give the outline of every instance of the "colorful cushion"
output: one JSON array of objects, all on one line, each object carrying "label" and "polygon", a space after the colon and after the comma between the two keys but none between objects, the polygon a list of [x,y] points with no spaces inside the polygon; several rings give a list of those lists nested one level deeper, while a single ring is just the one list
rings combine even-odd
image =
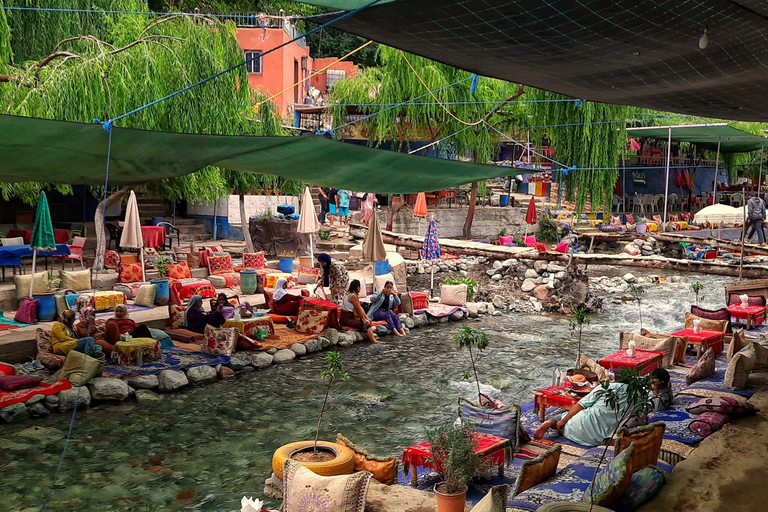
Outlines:
[{"label": "colorful cushion", "polygon": [[514,237],[510,236],[499,236],[499,245],[504,246],[510,245],[513,243]]},{"label": "colorful cushion", "polygon": [[301,266],[299,267],[298,284],[314,284],[317,280],[317,276],[321,275],[322,269],[318,268],[309,268]]},{"label": "colorful cushion", "polygon": [[232,261],[231,255],[226,255],[224,256],[213,256],[208,258],[208,266],[210,273],[215,274],[222,274],[231,273],[235,271]]},{"label": "colorful cushion", "polygon": [[228,356],[233,353],[237,339],[237,328],[216,328],[208,325],[205,327],[204,336],[205,340],[202,347],[202,353],[210,355],[223,355]]},{"label": "colorful cushion", "polygon": [[403,313],[409,316],[413,315],[414,311],[414,306],[412,297],[410,293],[406,292],[399,295],[401,302],[401,308]]},{"label": "colorful cushion", "polygon": [[653,498],[658,492],[665,480],[665,473],[654,465],[641,469],[633,474],[632,474],[629,485],[623,497],[629,500],[634,507],[638,507],[643,503]]},{"label": "colorful cushion", "polygon": [[506,510],[507,497],[509,490],[509,485],[505,484],[492,487],[484,497],[472,508],[470,512],[505,512]]},{"label": "colorful cushion", "polygon": [[664,422],[657,422],[647,425],[640,426],[631,430],[622,427],[618,432],[618,437],[615,443],[614,453],[619,453],[628,448],[632,444],[636,445],[629,462],[629,468],[630,472],[634,472],[641,468],[648,466],[657,464],[666,426]]},{"label": "colorful cushion", "polygon": [[190,268],[188,262],[184,261],[179,263],[166,266],[167,274],[167,278],[182,279],[187,279],[192,277]]},{"label": "colorful cushion", "polygon": [[342,435],[338,433],[336,443],[349,448],[353,451],[354,471],[367,471],[373,474],[373,478],[386,485],[392,485],[397,482],[398,460],[396,457],[383,457],[372,455],[357,446]]},{"label": "colorful cushion", "polygon": [[[17,300],[21,300],[22,297],[28,297],[30,294],[30,287],[31,275],[14,275],[13,277],[16,291],[16,296]],[[44,293],[48,291],[46,281],[49,276],[49,271],[44,271],[35,273],[35,280],[33,293]]]},{"label": "colorful cushion", "polygon": [[463,397],[459,397],[458,402],[458,415],[462,421],[471,424],[478,432],[495,435],[510,440],[513,450],[517,450],[519,445],[518,430],[521,414],[519,405],[515,404],[501,410],[486,408],[471,402]]},{"label": "colorful cushion", "polygon": [[[714,310],[705,309],[700,307],[696,305],[691,305],[691,314],[705,319],[712,320],[725,320],[729,322],[731,318],[730,314],[726,308],[722,308]],[[725,332],[731,333],[731,328],[730,322]]]},{"label": "colorful cushion", "polygon": [[[766,306],[766,297],[759,295],[748,296],[748,304],[756,306]],[[729,297],[729,305],[741,305],[740,293],[738,292],[730,292]]]},{"label": "colorful cushion", "polygon": [[630,458],[634,449],[634,444],[630,444],[628,448],[613,458],[600,469],[593,482],[589,485],[581,499],[582,502],[593,503],[606,507],[618,499],[628,487],[631,479],[631,474],[628,470],[628,466]]},{"label": "colorful cushion", "polygon": [[90,290],[92,287],[92,282],[91,269],[86,269],[79,271],[60,271],[61,284],[60,287],[65,289],[79,291]]},{"label": "colorful cushion", "polygon": [[706,378],[712,377],[715,372],[715,356],[713,348],[709,348],[701,357],[693,367],[687,372],[685,377],[686,385],[690,385],[693,383]]},{"label": "colorful cushion", "polygon": [[667,368],[674,366],[674,360],[678,342],[676,337],[653,338],[640,335],[634,333],[622,332],[620,335],[620,349],[627,349],[629,345],[629,341],[634,340],[637,349],[651,351],[655,351],[662,352],[662,367]]},{"label": "colorful cushion", "polygon": [[730,397],[720,397],[715,397],[703,398],[694,403],[686,408],[687,412],[695,416],[707,412],[716,412],[736,416],[758,413],[759,409],[751,403],[744,400]]},{"label": "colorful cushion", "polygon": [[726,332],[729,325],[729,320],[713,320],[699,317],[690,313],[686,313],[685,318],[685,329],[693,329],[693,320],[697,319],[701,319],[700,325],[701,329],[722,332]]},{"label": "colorful cushion", "polygon": [[443,304],[464,307],[467,301],[467,284],[450,285],[446,284],[440,284],[440,302]]},{"label": "colorful cushion", "polygon": [[120,257],[117,251],[112,250],[108,250],[105,252],[104,263],[105,268],[111,268],[113,269],[118,267],[120,263]]},{"label": "colorful cushion", "polygon": [[389,273],[375,276],[374,282],[375,290],[383,290],[387,281],[394,283],[393,284],[393,289],[395,293],[399,293],[395,281],[393,274],[391,272]]},{"label": "colorful cushion", "polygon": [[59,375],[59,380],[67,380],[74,386],[78,387],[83,385],[102,372],[102,363],[96,359],[76,350],[69,350],[64,364]]},{"label": "colorful cushion", "polygon": [[419,292],[410,292],[411,297],[413,302],[413,306],[414,310],[420,310],[427,309],[429,305],[429,296],[427,293]]},{"label": "colorful cushion", "polygon": [[134,304],[138,306],[149,307],[153,307],[154,305],[157,285],[151,284],[142,284],[139,288],[135,298],[134,299]]},{"label": "colorful cushion", "polygon": [[726,423],[730,421],[730,417],[726,414],[715,412],[706,412],[697,416],[690,424],[688,428],[693,433],[702,437],[707,437],[713,433],[721,429]]},{"label": "colorful cushion", "polygon": [[370,472],[365,471],[357,472],[352,474],[327,477],[316,474],[295,461],[288,459],[284,461],[283,472],[284,477],[283,484],[284,493],[283,512],[305,512],[309,511],[338,512],[364,512],[365,504],[370,481],[373,476]]},{"label": "colorful cushion", "polygon": [[737,389],[745,387],[749,376],[756,363],[756,343],[752,343],[746,348],[735,354],[732,358],[727,367],[724,378],[724,384],[730,389]]},{"label": "colorful cushion", "polygon": [[127,264],[121,263],[119,266],[119,274],[118,283],[127,283],[142,282],[143,278],[142,267],[142,263],[133,263]]},{"label": "colorful cushion", "polygon": [[2,372],[4,376],[5,375],[14,375],[15,373],[15,368],[12,366],[6,364],[0,363],[0,372]]},{"label": "colorful cushion", "polygon": [[176,304],[168,304],[169,316],[169,326],[174,329],[178,329],[182,326],[184,313],[185,309],[184,306]]},{"label": "colorful cushion", "polygon": [[330,311],[321,311],[317,310],[301,309],[299,312],[295,328],[297,332],[307,334],[320,334],[326,329],[330,315]]},{"label": "colorful cushion", "polygon": [[265,251],[254,253],[243,253],[242,257],[243,261],[243,267],[250,269],[261,269],[266,266],[265,255]]},{"label": "colorful cushion", "polygon": [[19,375],[6,375],[4,376],[0,376],[0,389],[6,391],[15,391],[33,388],[40,384],[43,379]]},{"label": "colorful cushion", "polygon": [[293,279],[292,274],[288,273],[274,272],[266,275],[265,284],[265,288],[269,288],[274,289],[276,285],[278,279],[283,278],[287,279],[290,285]]},{"label": "colorful cushion", "polygon": [[556,474],[562,449],[561,444],[557,444],[532,460],[527,460],[523,462],[519,473],[517,477],[514,490],[512,496],[515,496],[536,485],[545,481]]}]

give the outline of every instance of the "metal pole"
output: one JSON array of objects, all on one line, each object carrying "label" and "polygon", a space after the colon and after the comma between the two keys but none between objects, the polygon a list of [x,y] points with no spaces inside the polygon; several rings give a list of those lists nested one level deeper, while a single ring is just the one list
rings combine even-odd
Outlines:
[{"label": "metal pole", "polygon": [[[218,200],[217,198],[214,202],[213,217],[213,225],[212,229],[213,233],[213,240],[216,241],[217,239],[217,204]],[[244,229],[244,233],[245,235],[245,231]]]},{"label": "metal pole", "polygon": [[[759,197],[761,193],[761,180],[763,164],[763,160],[764,146],[761,150],[760,156],[759,173],[758,185],[757,190],[757,191]],[[745,205],[746,203],[746,197],[745,199]]]},{"label": "metal pole", "polygon": [[626,165],[624,152],[622,149],[622,209],[623,213],[626,213]]},{"label": "metal pole", "polygon": [[[742,230],[741,245],[740,257],[739,266],[739,281],[743,280],[742,279],[742,272],[744,257],[744,248],[746,229],[746,209],[747,211],[746,205],[742,208],[743,214]],[[744,186],[742,192],[745,197],[746,194],[746,189]]]},{"label": "metal pole", "polygon": [[668,141],[667,150],[665,182],[665,190],[664,207],[664,211],[662,221],[662,231],[666,231],[667,215],[668,201],[669,179],[669,174],[671,154],[671,141],[672,129],[670,126],[668,129]]},{"label": "metal pole", "polygon": [[717,204],[716,194],[717,188],[717,183],[719,171],[719,159],[721,139],[718,139],[718,143],[716,157],[716,163],[714,183],[713,196],[713,201],[712,205]]}]

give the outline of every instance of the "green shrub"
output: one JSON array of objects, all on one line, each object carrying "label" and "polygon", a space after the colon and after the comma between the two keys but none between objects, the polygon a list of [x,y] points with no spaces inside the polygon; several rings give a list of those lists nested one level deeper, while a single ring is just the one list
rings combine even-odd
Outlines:
[{"label": "green shrub", "polygon": [[557,240],[558,232],[558,225],[550,216],[545,216],[538,219],[539,228],[539,232],[537,235],[537,240],[544,242],[553,242]]}]

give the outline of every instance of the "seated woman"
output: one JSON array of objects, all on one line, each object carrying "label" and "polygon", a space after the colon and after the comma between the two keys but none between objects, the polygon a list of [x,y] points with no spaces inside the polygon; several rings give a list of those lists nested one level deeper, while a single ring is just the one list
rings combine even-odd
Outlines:
[{"label": "seated woman", "polygon": [[218,311],[222,313],[225,319],[232,319],[235,315],[235,309],[233,305],[229,303],[226,294],[222,293],[219,293],[215,301],[211,300],[211,311]]},{"label": "seated woman", "polygon": [[331,294],[329,300],[337,304],[341,304],[344,298],[346,290],[349,285],[349,276],[344,265],[338,262],[332,262],[331,257],[326,253],[322,253],[318,256],[318,260],[321,266],[322,272],[317,281],[325,288],[330,288]]},{"label": "seated woman", "polygon": [[97,356],[102,354],[102,347],[94,343],[93,337],[76,338],[74,330],[75,314],[72,310],[66,310],[60,315],[60,320],[53,325],[52,330],[52,347],[55,354],[65,355],[71,350],[75,350],[87,354],[95,353]]},{"label": "seated woman", "polygon": [[375,321],[386,321],[389,329],[394,331],[395,335],[402,337],[406,335],[400,319],[392,310],[394,307],[399,306],[401,302],[399,297],[394,292],[394,285],[391,281],[387,281],[383,290],[375,292],[371,297],[371,306],[367,314]]},{"label": "seated woman", "polygon": [[340,326],[349,327],[362,332],[365,332],[369,340],[373,343],[378,343],[373,333],[372,323],[361,306],[358,295],[361,287],[359,280],[353,280],[350,284],[348,294],[343,298],[339,321]]},{"label": "seated woman", "polygon": [[109,343],[114,344],[119,340],[123,334],[128,334],[136,338],[152,338],[149,328],[143,325],[139,325],[129,317],[127,306],[120,304],[115,307],[115,312],[114,317],[107,320],[105,336],[105,340]]},{"label": "seated woman", "polygon": [[81,338],[90,337],[94,339],[94,343],[100,346],[105,354],[110,355],[115,348],[114,343],[106,340],[104,327],[101,322],[96,323],[95,310],[92,306],[80,308],[80,315],[78,320],[74,325],[73,329],[76,337]]},{"label": "seated woman", "polygon": [[273,298],[275,306],[272,310],[273,313],[286,316],[297,316],[299,308],[303,299],[303,296],[294,295],[287,292],[287,279],[283,278],[279,278],[276,283]]},{"label": "seated woman", "polygon": [[191,331],[203,334],[207,324],[219,328],[225,323],[226,319],[221,311],[214,311],[206,313],[203,307],[203,302],[202,297],[198,295],[194,295],[190,299],[188,306],[184,313],[183,323],[183,327]]}]

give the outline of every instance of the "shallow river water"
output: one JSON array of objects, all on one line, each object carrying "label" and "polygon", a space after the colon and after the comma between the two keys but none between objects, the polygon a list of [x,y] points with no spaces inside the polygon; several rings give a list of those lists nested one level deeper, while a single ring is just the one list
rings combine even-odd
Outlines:
[{"label": "shallow river water", "polygon": [[[163,396],[160,401],[96,407],[79,413],[59,479],[46,511],[73,511],[238,510],[241,496],[261,496],[264,480],[270,475],[273,450],[288,442],[313,438],[324,390],[319,375],[324,363],[322,352],[294,362],[243,375],[232,380]],[[320,439],[333,440],[338,431],[373,453],[400,455],[404,447],[423,440],[425,429],[454,420],[458,395],[472,396],[472,384],[460,378],[469,365],[452,340],[460,325],[451,323],[414,330],[405,340],[387,336],[383,345],[357,344],[341,352],[350,379],[332,393]],[[550,384],[554,363],[573,364],[578,350],[566,317],[514,315],[483,318],[470,324],[490,334],[491,346],[480,359],[479,370],[484,390],[508,403],[531,401],[534,391]],[[63,448],[70,415],[55,414],[45,419],[0,427],[0,498],[3,511],[39,510],[48,491]],[[706,285],[701,306],[723,305],[723,284],[732,278],[687,274],[683,283],[647,285],[643,300],[643,327],[666,333],[681,328],[684,312],[695,298],[689,287],[696,279]],[[583,351],[594,360],[616,350],[620,330],[639,330],[637,304],[609,301],[585,329]]]}]

